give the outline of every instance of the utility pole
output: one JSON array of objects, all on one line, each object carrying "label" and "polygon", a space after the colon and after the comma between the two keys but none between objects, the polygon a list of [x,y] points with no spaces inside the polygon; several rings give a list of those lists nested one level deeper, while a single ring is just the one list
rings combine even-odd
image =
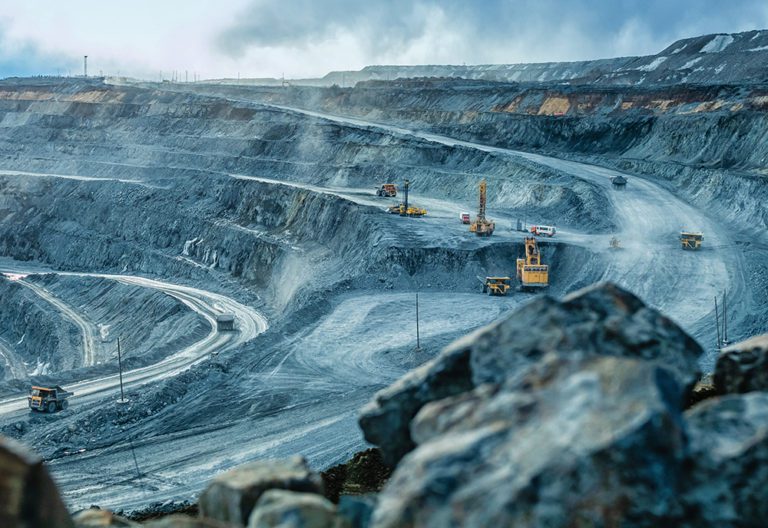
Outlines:
[{"label": "utility pole", "polygon": [[723,346],[727,346],[729,342],[728,339],[727,315],[726,291],[724,291],[723,296],[723,304],[722,308],[723,312]]},{"label": "utility pole", "polygon": [[718,308],[717,297],[714,297],[715,307],[716,323],[716,327],[717,343],[716,341],[718,351],[721,349],[722,345],[720,333],[720,325]]},{"label": "utility pole", "polygon": [[87,78],[88,76],[87,68],[87,64],[88,56],[86,55],[84,55],[84,77]]},{"label": "utility pole", "polygon": [[417,344],[415,352],[421,352],[420,341],[420,332],[419,309],[419,294],[417,290],[416,295],[416,330]]},{"label": "utility pole", "polygon": [[123,382],[122,369],[121,354],[120,339],[118,336],[117,341],[118,356],[119,366],[119,375],[120,385],[121,397],[118,403],[127,403],[126,398],[125,400]]},{"label": "utility pole", "polygon": [[405,180],[404,185],[404,206],[403,210],[400,215],[401,216],[407,216],[408,214],[408,202],[409,188],[410,184],[409,180]]}]

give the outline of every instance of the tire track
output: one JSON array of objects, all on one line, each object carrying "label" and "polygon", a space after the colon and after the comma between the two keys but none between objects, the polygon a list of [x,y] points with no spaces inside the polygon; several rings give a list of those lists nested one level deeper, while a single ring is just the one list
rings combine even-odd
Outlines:
[{"label": "tire track", "polygon": [[93,325],[68,305],[53,295],[42,287],[30,282],[20,279],[18,283],[28,288],[38,296],[53,306],[63,315],[77,326],[82,336],[83,348],[83,366],[93,366],[95,362],[96,341],[94,335],[94,330]]}]

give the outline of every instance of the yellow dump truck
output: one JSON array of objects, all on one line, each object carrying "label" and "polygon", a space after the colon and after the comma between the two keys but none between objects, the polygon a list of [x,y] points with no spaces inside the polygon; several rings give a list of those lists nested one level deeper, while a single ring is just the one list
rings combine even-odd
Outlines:
[{"label": "yellow dump truck", "polygon": [[388,183],[386,184],[382,184],[375,189],[376,195],[382,197],[397,197],[397,188],[395,184]]},{"label": "yellow dump truck", "polygon": [[64,410],[68,408],[68,398],[74,395],[73,393],[65,390],[59,386],[46,387],[38,386],[33,386],[28,397],[28,402],[30,409],[37,411],[44,412],[53,413],[60,410]]},{"label": "yellow dump truck", "polygon": [[682,231],[680,236],[681,244],[683,250],[696,250],[700,249],[702,242],[703,238],[703,234],[699,232]]},{"label": "yellow dump truck", "polygon": [[511,277],[487,277],[483,283],[483,293],[487,293],[492,296],[505,296],[511,288]]}]

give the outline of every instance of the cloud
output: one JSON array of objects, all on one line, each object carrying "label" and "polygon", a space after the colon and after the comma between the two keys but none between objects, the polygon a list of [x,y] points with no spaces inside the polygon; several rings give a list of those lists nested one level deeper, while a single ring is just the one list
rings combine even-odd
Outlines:
[{"label": "cloud", "polygon": [[290,64],[302,61],[310,67],[335,61],[337,68],[359,67],[370,63],[485,63],[580,60],[621,55],[655,54],[676,39],[716,32],[734,32],[768,27],[768,9],[764,0],[677,0],[487,0],[471,2],[463,0],[384,0],[373,2],[354,0],[253,0],[215,40],[218,49],[227,56],[245,59],[266,53],[282,53]]},{"label": "cloud", "polygon": [[0,24],[0,78],[12,76],[57,75],[80,74],[80,59],[57,53],[48,53],[41,50],[33,41],[15,41],[7,37],[4,25]]},{"label": "cloud", "polygon": [[199,75],[203,77],[280,77],[321,76],[331,70],[358,69],[370,64],[476,64],[576,60],[655,53],[677,39],[715,32],[734,32],[768,27],[768,2],[764,0],[534,0],[238,0],[132,0],[128,9],[124,3],[93,0],[44,0],[8,2],[0,2],[0,75],[29,75],[68,70],[79,73],[81,56],[88,53],[90,71],[157,79],[177,70],[179,77]]}]

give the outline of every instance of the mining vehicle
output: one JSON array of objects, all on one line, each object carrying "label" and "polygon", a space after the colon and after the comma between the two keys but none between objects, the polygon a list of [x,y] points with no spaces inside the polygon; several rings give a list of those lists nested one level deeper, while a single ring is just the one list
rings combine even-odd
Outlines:
[{"label": "mining vehicle", "polygon": [[612,178],[611,177],[611,182],[614,189],[619,190],[624,190],[627,184],[627,180],[624,176],[619,175]]},{"label": "mining vehicle", "polygon": [[459,218],[462,224],[470,224],[471,222],[470,213],[468,212],[461,212],[459,216]]},{"label": "mining vehicle", "polygon": [[486,200],[487,184],[484,178],[479,185],[479,207],[478,214],[474,222],[471,223],[469,230],[479,236],[491,236],[495,228],[495,223],[486,218]]},{"label": "mining vehicle", "polygon": [[54,413],[59,410],[65,410],[68,406],[68,400],[74,393],[65,390],[59,386],[47,387],[33,386],[28,397],[28,402],[30,409],[42,412]]},{"label": "mining vehicle", "polygon": [[556,233],[556,228],[553,226],[547,226],[541,225],[539,226],[535,225],[530,227],[530,233],[539,236],[544,236],[553,237]]},{"label": "mining vehicle", "polygon": [[404,202],[388,208],[388,212],[392,214],[399,214],[400,216],[419,217],[427,215],[427,209],[410,206],[408,202],[409,190],[410,183],[409,180],[405,180],[404,185]]},{"label": "mining vehicle", "polygon": [[511,287],[511,277],[487,277],[483,283],[483,293],[487,293],[492,296],[505,296]]},{"label": "mining vehicle", "polygon": [[376,188],[376,195],[382,197],[397,197],[397,188],[395,184],[387,183],[389,184],[383,184]]},{"label": "mining vehicle", "polygon": [[684,250],[698,250],[701,246],[703,238],[703,234],[701,233],[685,231],[682,231],[680,237],[682,248]]},{"label": "mining vehicle", "polygon": [[517,258],[517,279],[519,280],[521,289],[526,290],[544,288],[548,287],[548,265],[541,264],[541,257],[535,237],[525,237],[525,258]]},{"label": "mining vehicle", "polygon": [[620,240],[616,237],[612,237],[609,242],[609,247],[612,249],[621,249]]}]

